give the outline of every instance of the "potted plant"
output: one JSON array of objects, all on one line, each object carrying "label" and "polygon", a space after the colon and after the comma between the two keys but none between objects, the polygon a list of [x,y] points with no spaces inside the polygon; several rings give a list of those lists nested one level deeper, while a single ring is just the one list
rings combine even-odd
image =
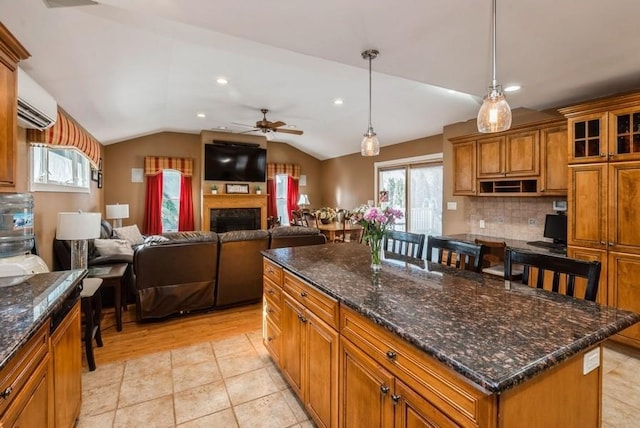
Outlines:
[{"label": "potted plant", "polygon": [[329,207],[323,207],[315,212],[315,214],[316,218],[321,221],[320,222],[324,224],[328,224],[334,221],[336,217],[336,212],[333,208]]},{"label": "potted plant", "polygon": [[217,185],[215,184],[211,186],[211,194],[217,194],[218,188],[217,190]]},{"label": "potted plant", "polygon": [[255,190],[256,194],[259,195],[261,194],[261,187],[260,185],[256,185]]}]

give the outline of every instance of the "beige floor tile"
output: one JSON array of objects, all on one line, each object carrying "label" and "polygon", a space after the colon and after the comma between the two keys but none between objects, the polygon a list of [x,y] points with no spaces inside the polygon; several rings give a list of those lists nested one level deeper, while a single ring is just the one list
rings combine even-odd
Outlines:
[{"label": "beige floor tile", "polygon": [[115,411],[111,411],[100,415],[90,416],[81,416],[78,421],[76,428],[112,428],[114,420],[115,415]]},{"label": "beige floor tile", "polygon": [[238,426],[233,410],[230,408],[219,412],[182,424],[178,425],[178,428],[211,428],[215,427],[224,428],[238,428]]},{"label": "beige floor tile", "polygon": [[218,358],[229,355],[233,354],[244,353],[254,350],[253,346],[251,342],[247,336],[243,334],[243,335],[234,336],[223,340],[211,342],[216,356]]},{"label": "beige floor tile", "polygon": [[273,362],[269,363],[266,368],[269,374],[274,382],[277,386],[279,390],[284,390],[288,388],[288,385],[284,379],[278,368],[277,369]]},{"label": "beige floor tile", "polygon": [[312,421],[308,420],[306,421],[305,421],[300,424],[300,428],[316,428],[316,426]]},{"label": "beige floor tile", "polygon": [[171,368],[171,352],[163,352],[161,353],[157,353],[126,361],[124,377],[126,378],[134,376],[146,376],[153,375],[158,372],[172,369]]},{"label": "beige floor tile", "polygon": [[[603,390],[605,394],[639,410],[640,410],[640,382],[638,382],[637,365],[635,361],[623,363],[613,370],[607,373],[603,377]],[[631,370],[635,368],[635,373]]]},{"label": "beige floor tile", "polygon": [[222,378],[215,359],[212,361],[206,361],[195,364],[180,366],[172,370],[173,379],[174,393],[221,380]]},{"label": "beige floor tile", "polygon": [[114,411],[117,407],[120,384],[111,384],[89,389],[83,389],[82,396],[81,415],[96,415],[110,411]]},{"label": "beige floor tile", "polygon": [[251,401],[234,407],[234,411],[239,424],[240,428],[280,428],[289,427],[297,423],[295,416],[286,402],[281,392],[274,394]]},{"label": "beige floor tile", "polygon": [[[260,357],[252,346],[251,349],[242,353],[226,355],[217,358],[219,367],[223,378],[227,378],[265,367],[269,364],[266,360]],[[245,339],[249,344],[248,339]]]},{"label": "beige floor tile", "polygon": [[219,411],[230,407],[230,402],[223,382],[220,381],[187,390],[175,395],[174,400],[177,424],[184,423]]},{"label": "beige floor tile", "polygon": [[640,417],[640,412],[629,406],[625,403],[605,393],[602,400],[603,406],[602,423],[602,427],[621,428],[637,428]]},{"label": "beige floor tile", "polygon": [[226,386],[232,405],[236,405],[262,397],[279,391],[278,387],[273,381],[266,368],[262,368],[257,370],[241,374],[240,375],[228,378],[225,381]]},{"label": "beige floor tile", "polygon": [[259,329],[252,332],[250,332],[246,334],[249,339],[255,347],[257,343],[262,344],[262,329]]},{"label": "beige floor tile", "polygon": [[172,397],[169,395],[152,400],[143,402],[132,406],[117,409],[113,428],[119,428],[150,427],[156,428],[175,427],[175,421]]},{"label": "beige floor tile", "polygon": [[287,390],[282,391],[282,395],[294,414],[298,422],[301,422],[309,420],[309,416],[304,409],[302,404],[291,390],[287,388]]},{"label": "beige floor tile", "polygon": [[204,343],[195,345],[174,350],[171,351],[172,365],[174,368],[186,365],[189,365],[209,361],[207,362],[215,361],[213,350],[210,342],[206,342]]},{"label": "beige floor tile", "polygon": [[115,383],[119,384],[121,382],[124,371],[125,362],[118,362],[100,366],[99,364],[94,371],[84,371],[82,374],[82,389],[92,389],[96,387]]},{"label": "beige floor tile", "polygon": [[173,382],[172,375],[170,370],[164,370],[156,373],[152,375],[136,376],[130,372],[129,376],[125,375],[120,390],[119,408],[128,406],[157,398],[162,396],[171,395],[173,392]]},{"label": "beige floor tile", "polygon": [[607,373],[612,370],[616,368],[621,364],[631,358],[631,357],[623,353],[617,351],[611,348],[605,346],[603,349],[603,373]]}]

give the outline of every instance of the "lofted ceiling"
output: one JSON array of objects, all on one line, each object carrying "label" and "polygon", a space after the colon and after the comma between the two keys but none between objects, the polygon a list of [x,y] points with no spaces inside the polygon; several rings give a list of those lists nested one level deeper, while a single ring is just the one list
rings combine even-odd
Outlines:
[{"label": "lofted ceiling", "polygon": [[[383,146],[441,133],[444,125],[474,118],[491,79],[491,0],[331,0],[308,2],[297,0],[97,0],[97,4],[86,0],[0,0],[0,19],[33,55],[21,67],[54,96],[57,102],[101,142],[108,144],[165,130],[198,133],[204,129],[242,132],[261,118],[260,108],[268,108],[270,121],[282,121],[304,131],[303,135],[276,134],[275,141],[283,141],[322,160],[359,151],[359,144],[368,125],[368,62],[360,57],[363,50],[374,48],[381,52],[373,62],[372,123]],[[636,33],[640,6],[639,0],[600,1],[498,0],[498,81],[505,86],[518,83],[523,89],[507,96],[512,108],[523,107],[539,110],[640,87],[640,36]],[[220,76],[229,80],[224,87],[215,82]],[[333,105],[336,98],[343,99],[343,105]]]}]

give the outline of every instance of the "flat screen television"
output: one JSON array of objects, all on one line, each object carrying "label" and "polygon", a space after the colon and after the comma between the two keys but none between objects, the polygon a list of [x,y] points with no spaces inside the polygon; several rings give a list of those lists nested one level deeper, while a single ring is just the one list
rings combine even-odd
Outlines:
[{"label": "flat screen television", "polygon": [[215,143],[213,144],[205,144],[204,155],[204,176],[205,180],[218,181],[264,182],[266,173],[266,149],[249,145],[245,145],[232,143]]},{"label": "flat screen television", "polygon": [[544,237],[553,239],[553,242],[556,244],[566,245],[567,241],[567,215],[559,215],[547,214],[545,219],[545,223],[543,235]]}]

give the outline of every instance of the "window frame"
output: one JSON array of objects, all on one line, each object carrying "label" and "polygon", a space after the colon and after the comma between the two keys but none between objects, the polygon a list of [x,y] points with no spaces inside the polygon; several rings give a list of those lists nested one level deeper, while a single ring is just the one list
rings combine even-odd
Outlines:
[{"label": "window frame", "polygon": [[[80,151],[71,147],[52,147],[37,145],[30,145],[29,150],[29,192],[54,192],[77,193],[91,193],[91,165],[88,157]],[[36,168],[35,150],[40,150],[44,154],[41,159],[46,165],[48,171],[49,151],[63,151],[67,154],[72,154],[72,157],[64,156],[72,161],[72,176],[74,177],[74,184],[66,184],[58,182],[49,182],[50,175],[47,174],[47,183],[34,182],[34,172]],[[84,178],[86,186],[78,185],[75,179],[78,175],[77,170],[78,159],[79,159],[83,169],[80,173]],[[42,170],[42,165],[38,165],[40,170]]]}]

